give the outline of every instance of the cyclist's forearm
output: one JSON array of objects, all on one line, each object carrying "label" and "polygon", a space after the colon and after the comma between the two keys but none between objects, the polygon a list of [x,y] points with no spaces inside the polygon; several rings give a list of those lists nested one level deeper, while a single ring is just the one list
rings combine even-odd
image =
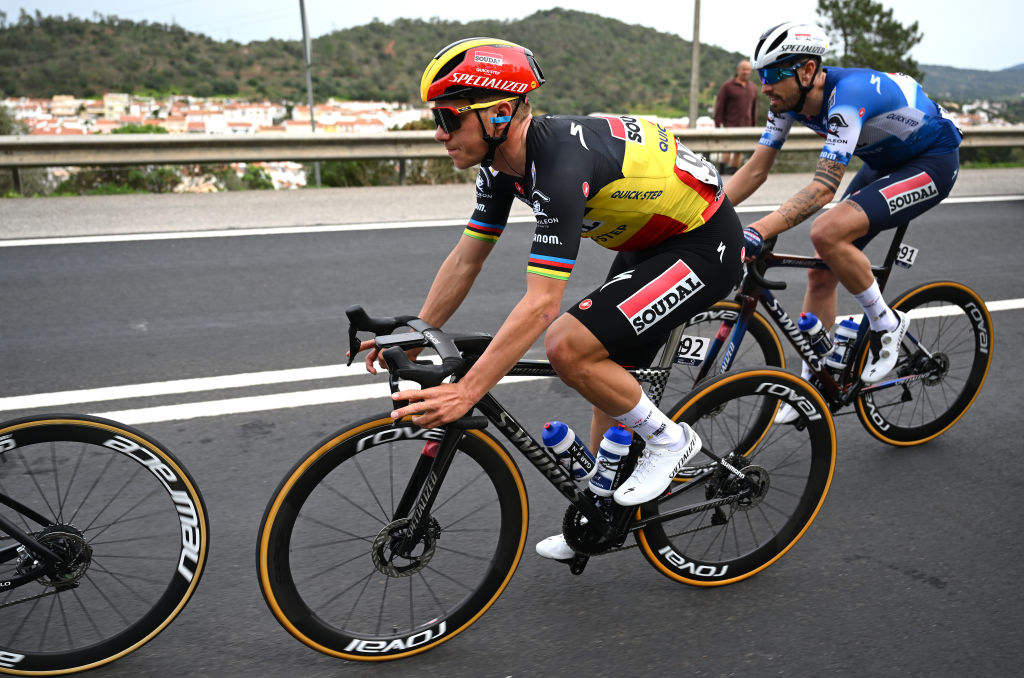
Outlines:
[{"label": "cyclist's forearm", "polygon": [[421,318],[435,326],[442,327],[461,305],[471,289],[481,269],[486,253],[483,249],[460,242],[445,259],[435,276],[419,314]]},{"label": "cyclist's forearm", "polygon": [[813,181],[803,189],[789,199],[775,211],[752,224],[765,238],[771,238],[785,231],[802,222],[814,214],[831,201],[834,196],[834,191],[820,183]]},{"label": "cyclist's forearm", "polygon": [[557,285],[541,293],[527,293],[511,311],[485,352],[461,382],[476,401],[497,384],[526,353],[560,313],[561,293],[566,283],[558,281]]}]

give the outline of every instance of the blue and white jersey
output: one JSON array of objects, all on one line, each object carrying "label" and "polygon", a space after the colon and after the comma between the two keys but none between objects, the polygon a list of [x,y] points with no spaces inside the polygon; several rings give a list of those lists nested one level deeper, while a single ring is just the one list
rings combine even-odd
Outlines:
[{"label": "blue and white jersey", "polygon": [[897,73],[885,73],[867,69],[830,67],[825,69],[824,104],[819,114],[811,116],[790,112],[779,115],[769,114],[767,126],[759,143],[775,149],[781,148],[794,122],[799,122],[813,130],[826,140],[820,157],[847,165],[855,154],[873,169],[883,170],[900,166],[917,157],[950,153],[960,145],[961,133],[940,106],[927,97],[919,83],[909,76]]}]

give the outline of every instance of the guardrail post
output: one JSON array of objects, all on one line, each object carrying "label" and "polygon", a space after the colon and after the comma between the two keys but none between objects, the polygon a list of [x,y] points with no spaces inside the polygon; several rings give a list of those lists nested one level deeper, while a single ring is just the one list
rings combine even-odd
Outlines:
[{"label": "guardrail post", "polygon": [[399,185],[405,185],[406,181],[407,163],[407,159],[399,159],[399,177],[398,181]]},{"label": "guardrail post", "polygon": [[22,185],[21,180],[20,171],[18,167],[11,167],[12,177],[13,189],[16,194],[22,195]]}]

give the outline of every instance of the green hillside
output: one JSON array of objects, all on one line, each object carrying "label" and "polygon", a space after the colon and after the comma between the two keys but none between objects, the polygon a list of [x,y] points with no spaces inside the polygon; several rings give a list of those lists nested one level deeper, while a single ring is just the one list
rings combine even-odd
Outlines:
[{"label": "green hillside", "polygon": [[[556,8],[536,13],[522,20],[472,22],[401,20],[386,24],[378,22],[335,32],[313,40],[314,98],[376,99],[418,102],[417,83],[425,63],[444,45],[461,38],[483,35],[505,38],[529,46],[538,57],[549,83],[534,98],[537,110],[579,114],[609,109],[685,115],[689,108],[691,43],[677,36],[587,13]],[[92,20],[22,13],[17,18],[0,12],[0,96],[49,97],[57,93],[94,98],[111,91],[151,94],[216,95],[306,101],[302,46],[299,41],[220,42],[172,25],[141,23],[97,15]],[[945,100],[1019,99],[1024,91],[1024,68],[989,71],[972,71],[924,65],[926,91]],[[718,85],[730,76],[741,54],[702,44],[700,96],[703,110],[712,103]]]},{"label": "green hillside", "polygon": [[[423,68],[441,47],[458,39],[480,35],[497,36],[527,45],[536,53],[551,87],[542,88],[534,99],[538,109],[574,114],[606,109],[687,112],[691,45],[680,37],[582,12],[553,9],[516,21],[465,22],[400,20],[387,24],[377,22],[336,32],[313,40],[313,76],[315,99],[337,98],[418,101],[418,81]],[[299,41],[220,42],[175,26],[133,22],[107,16],[90,20],[22,14],[17,19],[9,16],[0,28],[0,96],[48,97],[60,93],[92,98],[108,91],[162,94],[222,95],[305,101],[306,95],[302,48]],[[719,83],[729,77],[741,55],[710,46],[701,46],[701,99],[710,104]]]}]

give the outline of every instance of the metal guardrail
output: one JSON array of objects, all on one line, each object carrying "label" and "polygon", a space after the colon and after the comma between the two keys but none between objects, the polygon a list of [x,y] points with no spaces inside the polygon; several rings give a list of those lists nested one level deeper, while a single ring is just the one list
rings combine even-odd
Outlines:
[{"label": "metal guardrail", "polygon": [[[0,168],[19,168],[61,166],[198,164],[236,162],[280,161],[284,160],[302,162],[333,160],[410,159],[447,157],[441,144],[433,140],[433,133],[428,131],[407,131],[376,134],[346,134],[274,133],[250,135],[166,135],[162,134],[61,136],[0,136]],[[691,150],[702,153],[737,151],[748,151],[755,146],[763,130],[759,127],[686,130],[675,136]],[[1024,147],[1024,125],[1009,126],[978,126],[965,129],[963,147]],[[821,150],[822,139],[806,128],[793,128],[783,150],[788,151]]]}]

